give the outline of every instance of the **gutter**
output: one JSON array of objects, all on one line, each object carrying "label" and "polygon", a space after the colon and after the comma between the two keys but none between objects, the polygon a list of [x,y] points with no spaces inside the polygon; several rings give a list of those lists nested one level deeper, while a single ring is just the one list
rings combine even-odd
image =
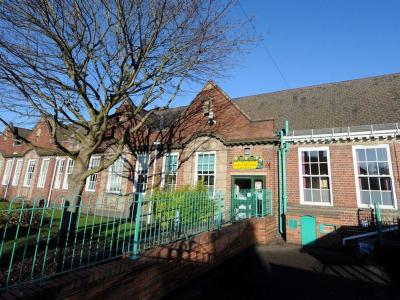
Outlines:
[{"label": "gutter", "polygon": [[[312,129],[306,134],[296,134],[294,130],[291,135],[287,135],[282,138],[284,141],[291,142],[300,142],[329,141],[352,140],[367,139],[390,138],[395,138],[400,136],[400,123],[394,123],[387,126],[393,127],[390,129],[377,129],[377,127],[381,127],[386,124],[362,126],[366,129],[360,129],[360,126],[351,127],[347,127],[345,131],[343,128],[337,128],[325,129],[331,132],[321,133],[314,133],[322,130],[320,129]],[[306,130],[299,130],[300,132],[304,132]]]}]

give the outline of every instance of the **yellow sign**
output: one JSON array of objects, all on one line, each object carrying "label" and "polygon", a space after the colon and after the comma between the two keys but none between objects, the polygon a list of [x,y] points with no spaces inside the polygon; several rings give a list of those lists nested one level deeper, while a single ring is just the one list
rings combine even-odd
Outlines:
[{"label": "yellow sign", "polygon": [[244,169],[261,169],[264,167],[264,163],[262,159],[258,156],[252,156],[248,157],[238,156],[233,162],[233,169],[239,170]]},{"label": "yellow sign", "polygon": [[258,161],[233,161],[233,169],[256,169],[258,165]]}]

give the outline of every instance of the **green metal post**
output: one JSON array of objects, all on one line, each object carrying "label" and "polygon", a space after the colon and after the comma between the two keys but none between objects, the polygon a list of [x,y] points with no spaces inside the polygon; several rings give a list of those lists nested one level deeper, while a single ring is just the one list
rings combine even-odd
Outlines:
[{"label": "green metal post", "polygon": [[134,236],[133,249],[133,255],[129,258],[132,259],[137,259],[139,258],[138,254],[139,246],[139,240],[140,220],[141,211],[142,199],[142,195],[140,192],[138,195],[138,199],[136,215],[135,226]]},{"label": "green metal post", "polygon": [[281,140],[282,132],[281,130],[280,135],[280,143],[278,151],[278,190],[279,208],[278,206],[279,214],[279,231],[282,235],[283,233],[282,215],[283,211],[282,206],[283,205],[282,200],[282,159],[281,152],[282,152],[281,148],[282,138]]},{"label": "green metal post", "polygon": [[218,192],[218,219],[217,219],[218,221],[217,226],[218,230],[220,230],[222,225],[222,197],[221,192]]},{"label": "green metal post", "polygon": [[282,139],[288,134],[289,128],[288,122],[286,119],[285,124],[285,129],[281,130],[279,135],[280,139],[280,144],[278,154],[278,162],[279,184],[279,230],[282,235],[285,231],[284,228],[287,224],[284,224],[284,217],[287,212],[287,197],[286,174],[286,153],[290,145]]},{"label": "green metal post", "polygon": [[[286,141],[284,144],[284,148],[282,154],[282,166],[283,192],[283,213],[286,214],[287,212],[287,194],[286,175],[286,154],[288,150],[289,146],[289,145]],[[288,135],[289,127],[287,119],[285,122],[285,136],[287,136]]]},{"label": "green metal post", "polygon": [[272,190],[273,189],[269,190],[269,202],[270,214],[271,216],[273,215],[273,211],[272,196]]},{"label": "green metal post", "polygon": [[383,242],[382,225],[381,212],[380,205],[375,203],[374,205],[375,211],[375,215],[377,226],[378,240],[381,245]]}]

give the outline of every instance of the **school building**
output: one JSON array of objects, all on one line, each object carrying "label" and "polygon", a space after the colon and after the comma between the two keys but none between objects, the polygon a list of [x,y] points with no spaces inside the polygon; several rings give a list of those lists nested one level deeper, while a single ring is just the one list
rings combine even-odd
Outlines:
[{"label": "school building", "polygon": [[[257,197],[257,191],[267,190],[272,193],[273,212],[276,217],[277,229],[288,242],[307,244],[328,245],[340,243],[342,229],[368,228],[373,222],[373,203],[379,204],[384,222],[395,223],[399,217],[398,202],[400,195],[400,73],[288,90],[232,99],[213,82],[209,81],[189,105],[157,112],[146,125],[143,131],[132,138],[132,143],[109,169],[87,178],[84,195],[125,195],[131,193],[148,195],[160,188],[175,190],[202,180],[212,195],[221,192],[228,210],[234,200],[240,200],[242,204],[234,214],[246,213],[246,198]],[[18,134],[47,150],[37,150],[15,139],[13,133],[6,128],[0,137],[0,198],[10,199],[16,196],[25,196],[28,200],[38,196],[50,200],[71,194],[68,180],[73,168],[73,161],[61,155],[53,144],[45,122],[39,121],[33,129],[13,127]],[[97,166],[109,149],[92,156],[89,168]],[[67,146],[68,136],[60,134]],[[107,205],[116,205],[111,200]]]}]

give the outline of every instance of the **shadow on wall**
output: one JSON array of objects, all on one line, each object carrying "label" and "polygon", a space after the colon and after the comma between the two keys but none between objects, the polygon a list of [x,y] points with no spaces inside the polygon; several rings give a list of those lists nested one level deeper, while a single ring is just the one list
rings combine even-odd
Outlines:
[{"label": "shadow on wall", "polygon": [[286,244],[280,245],[258,246],[251,248],[245,252],[228,260],[218,267],[163,298],[164,300],[217,299],[271,299],[275,297],[282,299],[399,299],[400,292],[398,278],[393,277],[389,270],[377,260],[371,257],[366,257],[350,251],[303,246],[303,247]]},{"label": "shadow on wall", "polygon": [[266,223],[265,219],[255,219],[238,222],[232,225],[223,227],[220,231],[207,232],[194,236],[187,240],[183,240],[154,249],[148,250],[140,255],[143,262],[129,272],[114,276],[100,282],[96,282],[95,286],[81,290],[73,295],[73,299],[79,299],[80,297],[102,299],[125,299],[129,298],[140,299],[158,299],[200,275],[212,269],[226,260],[254,246],[258,241],[257,232],[262,232]]},{"label": "shadow on wall", "polygon": [[[378,225],[372,221],[367,227],[365,222],[362,226],[342,226],[316,239],[314,246],[303,246],[302,251],[313,256],[323,263],[330,272],[347,277],[353,277],[357,280],[369,279],[373,283],[375,278],[379,283],[379,277],[383,283],[389,284],[392,282],[400,283],[400,273],[397,268],[400,264],[400,241],[399,220],[396,222],[390,222],[382,224],[382,243],[379,242],[378,234],[370,234],[378,231]],[[329,248],[336,248],[337,251],[350,254],[357,259],[351,260],[343,267],[329,257],[320,254],[318,249],[322,247]],[[377,266],[380,271],[386,274],[387,282],[377,273],[363,266],[367,263]],[[346,268],[350,263],[352,267]]]}]

